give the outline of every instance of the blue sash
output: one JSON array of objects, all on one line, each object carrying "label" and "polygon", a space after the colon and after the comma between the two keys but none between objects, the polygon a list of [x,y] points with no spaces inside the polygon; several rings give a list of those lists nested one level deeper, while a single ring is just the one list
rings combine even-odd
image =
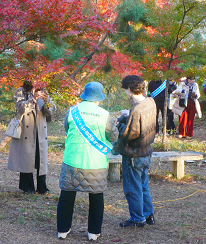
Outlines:
[{"label": "blue sash", "polygon": [[97,137],[92,131],[85,123],[85,122],[81,116],[78,105],[76,105],[71,108],[71,115],[74,122],[78,130],[82,135],[90,144],[92,146],[104,155],[105,155],[111,151],[113,149],[111,148],[103,142],[97,138]]},{"label": "blue sash", "polygon": [[162,85],[161,83],[161,87],[160,85],[156,90],[152,92],[150,96],[153,98],[156,96],[166,88],[166,81],[167,83],[166,79],[163,83]]}]

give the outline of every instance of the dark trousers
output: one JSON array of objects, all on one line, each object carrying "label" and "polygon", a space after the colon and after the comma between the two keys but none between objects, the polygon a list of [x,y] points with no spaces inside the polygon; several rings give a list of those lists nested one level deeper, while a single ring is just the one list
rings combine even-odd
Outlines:
[{"label": "dark trousers", "polygon": [[162,118],[163,120],[164,114],[164,101],[160,101],[159,103],[159,101],[155,101],[156,105],[157,112],[156,119],[156,133],[159,133],[159,125],[158,121],[159,115],[159,111],[161,111]]},{"label": "dark trousers", "polygon": [[[36,140],[36,146],[35,163],[35,167],[37,170],[37,191],[42,194],[46,192],[48,190],[46,186],[46,175],[43,175],[39,176],[40,160],[39,143],[38,139],[38,135],[37,133]],[[34,192],[35,190],[33,175],[33,173],[21,173],[20,171],[19,189],[20,189],[26,192]]]},{"label": "dark trousers", "polygon": [[176,131],[176,127],[174,121],[174,114],[171,109],[167,109],[167,129],[168,133],[173,133],[171,132],[175,133]]},{"label": "dark trousers", "polygon": [[[33,175],[33,173],[20,173],[19,188],[20,189],[26,192],[34,192],[35,190]],[[39,176],[37,170],[37,191],[42,194],[46,192],[48,190],[46,186],[46,175],[43,175]]]},{"label": "dark trousers", "polygon": [[[68,232],[71,227],[72,223],[72,219],[74,206],[76,195],[76,191],[67,191],[61,190],[61,193],[59,199],[57,210],[57,226],[58,232]],[[95,234],[99,234],[101,233],[101,229],[103,218],[104,206],[104,202],[103,193],[94,194],[90,193],[89,194],[89,206],[88,227],[88,232],[91,233]]]}]

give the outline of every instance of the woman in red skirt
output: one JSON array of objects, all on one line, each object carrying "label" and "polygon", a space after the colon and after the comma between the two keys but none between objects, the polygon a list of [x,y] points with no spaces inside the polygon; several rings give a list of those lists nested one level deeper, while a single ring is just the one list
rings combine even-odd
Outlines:
[{"label": "woman in red skirt", "polygon": [[194,123],[195,113],[199,113],[198,114],[200,118],[201,114],[198,98],[199,100],[200,94],[200,93],[198,85],[195,81],[195,77],[187,77],[186,81],[181,82],[177,89],[174,93],[179,94],[183,92],[187,94],[187,98],[186,105],[185,109],[180,117],[179,132],[179,138],[184,138],[191,139],[193,135],[193,127]]}]

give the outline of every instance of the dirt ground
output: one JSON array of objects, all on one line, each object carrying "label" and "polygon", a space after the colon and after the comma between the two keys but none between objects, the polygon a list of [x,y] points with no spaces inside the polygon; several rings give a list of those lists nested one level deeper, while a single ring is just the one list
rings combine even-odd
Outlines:
[{"label": "dirt ground", "polygon": [[[116,243],[133,243],[138,244],[159,243],[163,244],[180,243],[206,243],[206,163],[199,161],[185,164],[186,177],[180,181],[176,179],[168,172],[172,171],[170,162],[152,164],[150,170],[150,189],[154,205],[156,224],[151,226],[147,225],[143,228],[134,228],[132,227],[122,228],[118,226],[121,221],[129,218],[128,206],[123,193],[122,186],[122,181],[115,183],[108,182],[108,190],[104,193],[105,203],[105,209],[103,225],[101,236],[96,242],[105,244]],[[0,152],[0,244],[33,244],[68,243],[76,244],[83,243],[88,243],[87,234],[88,193],[77,193],[72,229],[66,240],[62,241],[57,239],[56,218],[56,210],[60,191],[58,183],[62,160],[63,155],[62,151],[56,152],[49,152],[49,156],[47,182],[51,194],[47,196],[23,194],[18,188],[19,173],[13,172],[7,170],[7,164],[9,148],[8,146]],[[206,142],[205,128],[204,121],[195,127],[194,139]],[[0,128],[0,141],[4,135],[3,128]],[[62,123],[60,123],[59,130],[59,134],[62,134]]]}]

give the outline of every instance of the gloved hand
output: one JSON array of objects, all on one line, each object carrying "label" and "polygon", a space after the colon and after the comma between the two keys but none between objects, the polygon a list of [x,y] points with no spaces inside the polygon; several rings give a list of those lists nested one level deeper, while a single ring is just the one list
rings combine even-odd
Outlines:
[{"label": "gloved hand", "polygon": [[119,132],[119,137],[122,133],[123,134],[124,131],[126,127],[126,125],[122,123],[120,123],[115,127],[117,127]]},{"label": "gloved hand", "polygon": [[121,123],[126,124],[126,123],[128,116],[124,115],[123,116],[122,114],[120,118],[117,118],[118,122]]}]

